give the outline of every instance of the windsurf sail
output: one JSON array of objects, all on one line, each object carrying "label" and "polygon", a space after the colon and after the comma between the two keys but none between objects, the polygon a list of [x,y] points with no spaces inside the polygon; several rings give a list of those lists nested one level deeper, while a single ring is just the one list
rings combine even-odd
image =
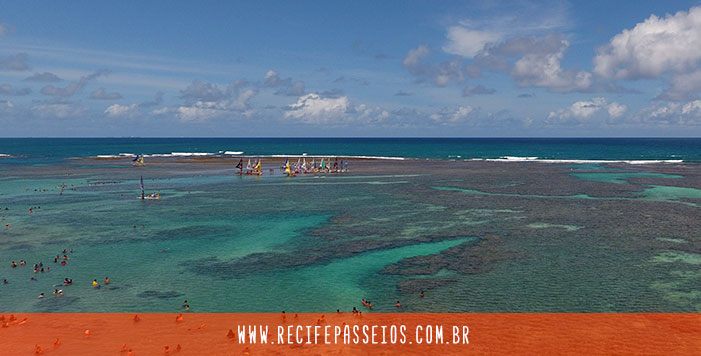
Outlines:
[{"label": "windsurf sail", "polygon": [[289,163],[289,159],[286,159],[284,168],[284,172],[289,175],[291,174],[290,164]]},{"label": "windsurf sail", "polygon": [[254,171],[256,172],[260,172],[262,173],[261,165],[261,161],[259,160],[257,160],[254,167],[253,168]]},{"label": "windsurf sail", "polygon": [[140,177],[140,184],[141,194],[141,198],[144,199],[145,193],[144,185],[143,181],[143,177],[141,175]]},{"label": "windsurf sail", "polygon": [[239,169],[241,169],[239,170],[243,169],[243,161],[241,158],[240,160],[236,166],[234,167]]},{"label": "windsurf sail", "polygon": [[136,157],[133,161],[133,165],[144,165],[144,159],[143,154],[140,154],[136,156]]}]

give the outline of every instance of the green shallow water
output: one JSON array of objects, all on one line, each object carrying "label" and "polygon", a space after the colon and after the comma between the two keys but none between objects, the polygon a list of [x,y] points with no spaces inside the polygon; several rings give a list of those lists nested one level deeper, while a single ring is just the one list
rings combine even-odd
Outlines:
[{"label": "green shallow water", "polygon": [[[362,297],[373,301],[376,311],[395,312],[394,302],[401,300],[409,312],[697,311],[701,304],[693,268],[698,267],[698,254],[645,245],[616,244],[617,240],[635,235],[630,228],[602,235],[601,225],[585,214],[608,214],[609,210],[577,212],[578,221],[558,221],[526,202],[512,203],[513,196],[539,201],[585,199],[593,204],[609,200],[646,201],[663,204],[701,196],[701,190],[668,186],[646,186],[636,198],[600,198],[587,195],[551,196],[545,187],[542,194],[502,194],[440,185],[464,181],[439,172],[428,174],[368,174],[288,178],[278,176],[240,177],[222,169],[187,173],[161,168],[92,169],[82,165],[81,177],[66,177],[63,165],[40,176],[18,174],[0,179],[0,208],[10,207],[0,214],[11,227],[0,230],[0,279],[8,279],[9,284],[0,286],[0,312],[175,312],[186,298],[195,312],[326,312],[360,307]],[[682,247],[694,245],[689,236],[671,231],[656,235],[651,241]],[[391,265],[419,255],[417,273],[403,274],[382,272]],[[143,174],[147,192],[161,191],[161,201],[138,201],[138,176]],[[75,280],[62,297],[53,297],[50,291],[67,276]],[[53,262],[53,256],[68,248],[76,249],[65,267]],[[52,271],[36,274],[37,281],[30,281],[31,264],[41,261]],[[113,283],[96,291],[89,284],[94,278],[101,282],[108,275]],[[453,191],[482,196],[485,201],[453,198]],[[406,281],[427,289],[427,298],[420,299]],[[498,235],[501,243],[480,248],[490,235]],[[9,268],[10,261],[28,260],[29,266]],[[498,187],[515,183],[512,177],[493,183]],[[698,209],[693,206],[674,204],[679,209]],[[43,291],[48,297],[40,300],[35,297]],[[69,187],[59,196],[62,183]]]},{"label": "green shallow water", "polygon": [[633,178],[664,178],[668,179],[683,178],[683,176],[666,174],[641,172],[629,173],[598,172],[585,172],[580,173],[571,173],[571,175],[580,179],[588,180],[597,182],[620,183],[627,183],[628,179]]}]

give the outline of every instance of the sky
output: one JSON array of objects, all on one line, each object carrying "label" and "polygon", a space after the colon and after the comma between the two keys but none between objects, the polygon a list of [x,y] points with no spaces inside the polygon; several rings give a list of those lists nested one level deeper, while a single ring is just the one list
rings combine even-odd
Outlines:
[{"label": "sky", "polygon": [[701,2],[697,1],[376,1],[110,1],[33,2],[0,0],[0,137],[353,137],[442,137],[617,137],[626,136],[701,137]]}]

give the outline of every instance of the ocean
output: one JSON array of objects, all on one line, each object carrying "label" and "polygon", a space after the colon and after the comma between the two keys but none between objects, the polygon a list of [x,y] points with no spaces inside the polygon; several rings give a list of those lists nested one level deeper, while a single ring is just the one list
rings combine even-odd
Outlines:
[{"label": "ocean", "polygon": [[[374,311],[393,312],[398,299],[406,312],[701,312],[701,235],[701,139],[474,139],[394,138],[290,139],[146,138],[24,139],[4,138],[0,140],[0,281],[0,312],[180,312],[185,299],[193,312],[322,312],[349,311],[354,306],[369,313],[359,302],[364,298],[373,302]],[[284,176],[279,168],[283,158],[303,156],[350,157],[349,172]],[[264,176],[239,176],[234,166],[242,156],[262,157]],[[161,192],[161,201],[139,201],[141,176],[147,193]],[[130,164],[135,153],[147,156],[144,168]],[[33,264],[40,263],[51,271],[33,272]],[[72,285],[62,286],[64,278],[74,279]],[[53,289],[63,289],[63,296],[53,296]],[[21,259],[29,265],[10,267]],[[100,289],[92,288],[93,279],[100,283]]]},{"label": "ocean", "polygon": [[54,162],[73,157],[88,157],[102,155],[137,154],[169,154],[173,153],[223,155],[227,152],[256,156],[285,155],[330,155],[449,159],[487,158],[494,159],[502,157],[536,157],[542,159],[587,160],[681,160],[689,162],[701,162],[701,139],[697,138],[0,138],[0,155],[9,155],[17,159],[2,164],[21,163],[40,163]]}]

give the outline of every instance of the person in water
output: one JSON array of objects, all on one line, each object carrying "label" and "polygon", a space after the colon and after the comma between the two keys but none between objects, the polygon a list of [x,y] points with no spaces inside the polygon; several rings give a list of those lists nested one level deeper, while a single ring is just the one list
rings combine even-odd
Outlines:
[{"label": "person in water", "polygon": [[41,295],[38,296],[39,299],[44,298],[44,293],[43,292],[39,294]]},{"label": "person in water", "polygon": [[424,291],[421,291],[420,296],[422,299],[424,296]]},{"label": "person in water", "polygon": [[111,282],[110,281],[109,277],[105,277],[104,284],[107,285]]},{"label": "person in water", "polygon": [[92,282],[92,286],[95,287],[99,286],[98,281],[97,283],[96,279]]},{"label": "person in water", "polygon": [[401,307],[401,305],[400,301],[397,301],[396,303],[396,307],[399,308]]}]

